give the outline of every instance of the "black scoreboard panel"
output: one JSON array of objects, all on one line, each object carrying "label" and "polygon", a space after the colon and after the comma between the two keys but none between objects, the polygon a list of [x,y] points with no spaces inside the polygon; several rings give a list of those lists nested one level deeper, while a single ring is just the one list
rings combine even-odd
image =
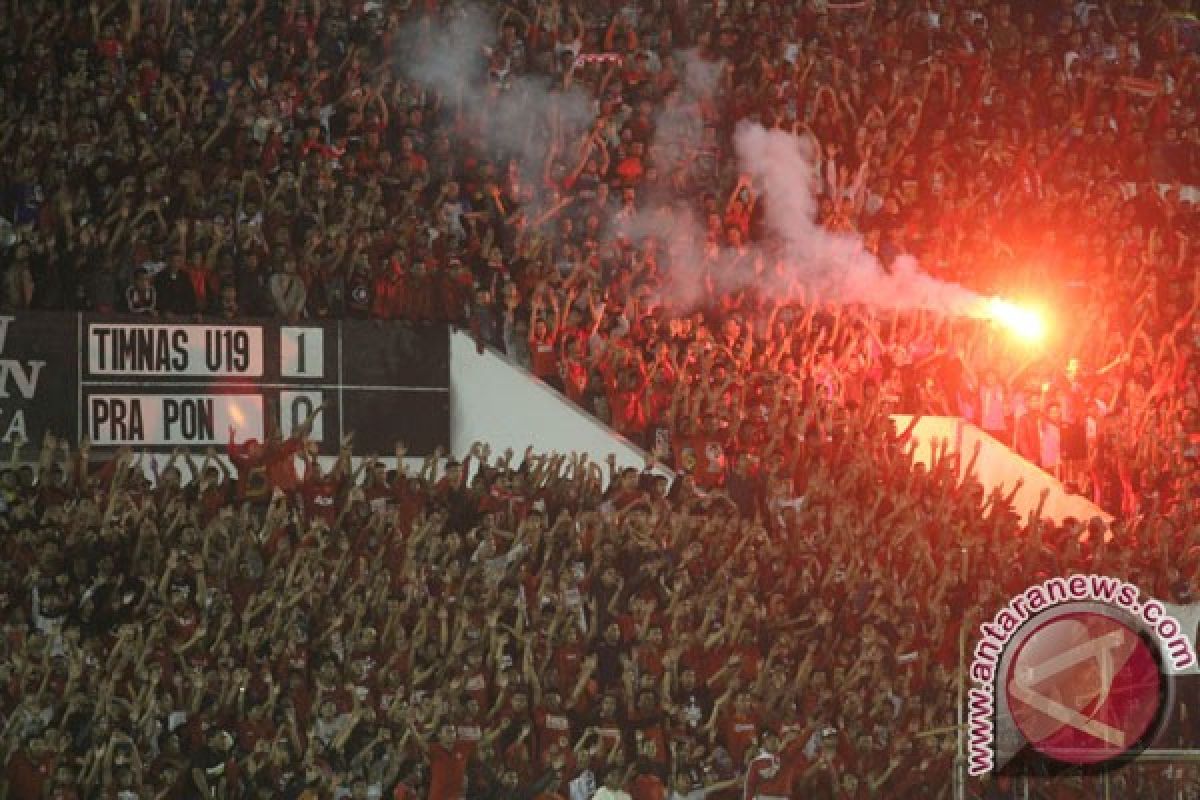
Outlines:
[{"label": "black scoreboard panel", "polygon": [[340,324],[345,352],[342,359],[345,383],[366,385],[395,384],[416,388],[444,389],[449,383],[449,334],[442,326],[413,328],[405,325],[364,321],[347,321]]},{"label": "black scoreboard panel", "polygon": [[[395,442],[402,439],[414,455],[431,454],[438,446],[449,448],[449,332],[444,326],[420,327],[365,321],[345,321],[340,324],[343,353],[340,360],[344,383],[360,389],[343,391],[341,395],[341,414],[346,430],[356,431],[356,450],[361,453],[390,453]],[[380,390],[377,386],[402,385],[402,390]]]},{"label": "black scoreboard panel", "polygon": [[288,436],[316,407],[325,405],[310,434],[325,454],[336,454],[343,434],[356,432],[356,453],[388,453],[397,439],[405,441],[413,455],[424,455],[449,441],[449,338],[444,326],[420,327],[365,321],[305,323],[292,325],[273,322],[234,325],[121,322],[87,316],[78,317],[78,432],[89,436],[97,447],[131,446],[137,449],[165,449],[226,444],[232,428],[238,441],[267,435],[266,414],[275,412],[281,433]]},{"label": "black scoreboard panel", "polygon": [[47,432],[70,436],[75,433],[73,414],[77,395],[76,352],[76,315],[32,312],[0,316],[0,441],[40,443]]}]

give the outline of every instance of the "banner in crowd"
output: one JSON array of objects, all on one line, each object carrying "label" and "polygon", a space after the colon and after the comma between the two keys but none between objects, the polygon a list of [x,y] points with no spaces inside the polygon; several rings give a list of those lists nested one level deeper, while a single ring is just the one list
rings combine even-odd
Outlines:
[{"label": "banner in crowd", "polygon": [[37,443],[49,431],[76,441],[86,434],[97,447],[130,446],[138,450],[225,445],[232,429],[237,440],[263,439],[275,425],[286,437],[320,406],[311,434],[326,455],[336,453],[344,435],[358,431],[358,451],[389,451],[395,441],[404,440],[413,455],[423,455],[449,443],[449,351],[447,331],[439,327],[421,329],[364,321],[320,322],[293,326],[275,322],[231,325],[123,321],[78,314],[21,314],[0,319],[0,436]]}]

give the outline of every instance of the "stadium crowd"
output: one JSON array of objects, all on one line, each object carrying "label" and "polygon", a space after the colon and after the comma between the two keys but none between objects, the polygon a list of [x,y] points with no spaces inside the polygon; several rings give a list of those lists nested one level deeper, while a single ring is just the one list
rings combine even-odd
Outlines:
[{"label": "stadium crowd", "polygon": [[[1196,29],[1185,3],[957,2],[577,4],[527,0],[490,9],[437,4],[299,0],[215,5],[115,0],[107,4],[8,2],[10,23],[0,33],[0,187],[4,309],[84,309],[170,319],[351,316],[466,325],[643,444],[669,427],[654,385],[699,380],[695,348],[718,347],[715,371],[744,376],[783,372],[820,382],[838,402],[853,403],[870,383],[902,411],[958,414],[973,420],[1114,513],[1134,515],[1150,495],[1170,493],[1164,474],[1196,456],[1200,322],[1193,312],[1200,171]],[[900,255],[915,255],[925,272],[984,292],[1038,298],[1052,310],[1058,339],[1033,357],[1005,353],[989,326],[918,313],[826,308],[795,264],[780,263],[762,222],[769,200],[739,170],[730,139],[740,119],[795,133],[814,143],[821,225],[859,235],[887,270]],[[671,230],[688,230],[697,245],[681,250],[670,242]],[[815,310],[804,332],[792,323]],[[662,458],[680,454],[664,439]]]},{"label": "stadium crowd", "polygon": [[[676,479],[575,454],[495,453],[478,444],[460,462],[435,453],[412,475],[404,471],[406,448],[396,445],[394,468],[374,457],[353,458],[349,436],[333,468],[323,472],[302,427],[288,440],[230,442],[226,458],[211,450],[200,464],[181,451],[162,464],[125,452],[94,465],[91,450],[46,436],[34,466],[3,471],[4,533],[0,566],[0,714],[7,800],[42,798],[597,798],[950,797],[960,640],[1034,576],[1096,570],[1122,576],[1163,598],[1185,602],[1194,596],[1196,529],[1173,528],[1170,517],[1146,516],[1108,541],[1102,526],[1017,519],[1004,497],[959,480],[955,457],[940,454],[929,469],[913,466],[901,433],[870,403],[847,417],[830,442],[776,435],[777,459],[765,484],[750,477],[742,460],[728,472],[728,488],[702,492],[689,476]],[[1200,790],[1200,771],[1190,766],[1119,771],[1110,778],[1118,797],[1180,797]],[[1036,785],[1053,798],[1098,796],[1099,779],[1074,777]],[[1176,746],[1194,739],[1194,698],[1186,697],[1170,742]],[[1014,783],[973,783],[973,797],[1019,797]]]},{"label": "stadium crowd", "polygon": [[[329,0],[213,4],[144,0],[64,4],[9,0],[0,9],[0,176],[3,309],[80,309],[171,320],[352,317],[461,325],[680,471],[677,485],[568,455],[471,453],[461,465],[432,459],[413,477],[346,455],[330,474],[293,472],[303,441],[230,444],[231,473],[220,458],[143,483],[128,454],[103,466],[49,438],[38,467],[4,473],[2,718],[9,797],[485,797],[590,796],[647,799],[741,792],[812,797],[948,796],[954,736],[917,734],[953,723],[959,628],[1039,575],[1079,568],[1116,574],[1167,600],[1191,600],[1200,402],[1195,238],[1200,216],[1190,184],[1200,184],[1200,86],[1177,7],[1160,2],[597,3],[521,2],[496,8],[478,53],[455,51],[453,37],[481,15],[452,4]],[[764,221],[769,198],[740,171],[730,142],[740,119],[815,141],[820,224],[858,236],[887,268],[912,254],[928,273],[988,293],[1041,297],[1053,310],[1060,337],[1044,350],[1025,347],[983,322],[829,302],[779,258]],[[931,471],[914,468],[887,411],[964,415],[1120,516],[1111,531],[1012,518],[1005,499],[956,482],[950,458]],[[1183,769],[1118,774],[1125,796],[1149,797],[1198,778]],[[1057,784],[1058,797],[1095,791],[1081,779]]]}]

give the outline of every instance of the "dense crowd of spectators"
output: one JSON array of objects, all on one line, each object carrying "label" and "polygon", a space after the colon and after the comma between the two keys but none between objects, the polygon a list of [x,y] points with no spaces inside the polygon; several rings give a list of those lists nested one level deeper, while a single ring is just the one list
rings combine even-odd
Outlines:
[{"label": "dense crowd of spectators", "polygon": [[[231,448],[232,475],[211,458],[184,485],[173,464],[147,486],[124,457],[99,469],[47,440],[40,469],[5,473],[0,682],[9,798],[50,797],[432,796],[483,797],[565,796],[586,771],[609,797],[743,791],[745,763],[761,794],[857,798],[947,794],[954,737],[915,735],[953,722],[959,626],[1041,572],[1110,571],[1172,601],[1192,597],[1200,424],[1196,256],[1200,89],[1178,2],[526,3],[498,6],[477,58],[447,58],[461,73],[457,87],[437,68],[463,10],[457,3],[303,1],[211,4],[146,0],[67,4],[6,0],[0,30],[0,307],[118,312],[172,320],[352,317],[462,325],[680,471],[677,486],[566,456],[471,453],[465,465],[430,460],[418,477],[344,457],[331,475],[292,473],[301,440]],[[828,302],[778,259],[763,221],[770,198],[739,170],[730,137],[742,119],[815,141],[821,225],[858,236],[886,267],[912,254],[930,274],[988,293],[1043,299],[1059,336],[1042,350],[1021,345],[984,322]],[[1005,499],[956,482],[950,458],[930,471],[915,469],[885,415],[896,410],[968,417],[1121,517],[1111,535],[1011,517]],[[686,218],[700,219],[697,246],[681,249],[670,234]]]},{"label": "dense crowd of spectators", "polygon": [[[1200,432],[1194,362],[1200,319],[1191,326],[1200,153],[1194,28],[1181,2],[873,2],[582,4],[524,1],[488,10],[445,4],[301,0],[213,5],[141,0],[105,3],[8,2],[0,43],[0,235],[3,309],[90,309],[165,318],[349,316],[464,324],[642,442],[668,426],[652,387],[694,385],[700,376],[692,348],[720,345],[714,367],[743,376],[777,365],[849,404],[871,383],[900,410],[966,415],[1116,513],[1133,514],[1154,494],[1170,493],[1163,474],[1194,455],[1190,436]],[[761,291],[756,275],[796,272],[761,248],[765,199],[740,173],[729,142],[735,124],[747,118],[815,141],[822,225],[858,235],[886,267],[902,254],[916,256],[926,272],[985,292],[1032,293],[1052,309],[1061,337],[1038,358],[1004,358],[987,326],[871,311],[834,320],[800,291]],[[666,241],[681,206],[698,219],[705,244],[682,259]],[[446,34],[463,16],[487,21],[481,39]],[[815,325],[801,331],[791,321],[816,310]]]},{"label": "dense crowd of spectators", "polygon": [[[184,452],[149,464],[127,452],[96,465],[87,442],[76,450],[48,435],[33,467],[4,469],[0,578],[0,720],[5,798],[481,798],[824,798],[950,797],[960,648],[978,622],[1037,576],[1096,570],[1120,575],[1165,599],[1187,602],[1194,593],[1196,533],[1149,515],[1107,537],[1102,527],[1016,518],[1005,497],[958,478],[956,457],[936,453],[931,469],[912,465],[907,438],[870,404],[849,415],[831,440],[774,435],[775,463],[764,495],[752,493],[744,461],[728,471],[728,490],[702,491],[689,476],[669,482],[648,469],[596,463],[579,454],[494,453],[478,444],[459,462],[434,453],[411,475],[400,443],[394,461],[351,457],[349,437],[332,469],[323,472],[301,429],[289,440],[230,443],[227,459],[211,450],[199,464]],[[1176,797],[1200,790],[1200,770],[1189,766],[1121,771],[1110,778],[1118,797]],[[1035,785],[1040,797],[1094,797],[1100,778],[1067,777]],[[1170,739],[1160,747],[1192,742],[1195,708],[1189,695]],[[973,797],[1016,797],[1015,784],[972,783]],[[826,411],[818,395],[809,414]]]}]

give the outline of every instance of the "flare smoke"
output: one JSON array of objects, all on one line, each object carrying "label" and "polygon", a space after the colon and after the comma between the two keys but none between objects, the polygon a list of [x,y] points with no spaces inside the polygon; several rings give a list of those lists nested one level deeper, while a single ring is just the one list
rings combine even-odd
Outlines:
[{"label": "flare smoke", "polygon": [[975,315],[982,304],[980,296],[964,287],[938,279],[920,271],[913,257],[901,256],[887,269],[864,247],[860,235],[830,231],[817,224],[817,176],[812,141],[781,131],[770,131],[755,123],[741,122],[734,131],[734,147],[740,170],[761,186],[766,201],[765,222],[770,235],[780,240],[784,259],[801,284],[824,299],[890,309],[928,309],[956,315]]}]

